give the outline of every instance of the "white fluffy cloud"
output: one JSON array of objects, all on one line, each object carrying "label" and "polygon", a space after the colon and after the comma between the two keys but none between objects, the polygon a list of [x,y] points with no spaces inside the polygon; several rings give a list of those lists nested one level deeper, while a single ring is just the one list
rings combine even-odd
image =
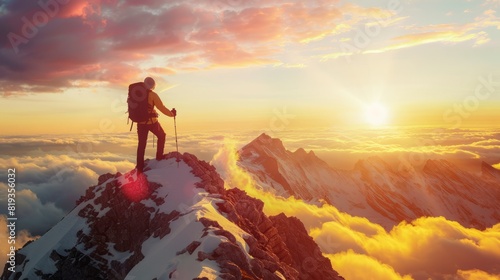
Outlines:
[{"label": "white fluffy cloud", "polygon": [[[28,241],[38,238],[36,237],[32,237],[30,233],[25,230],[22,230],[17,233],[15,241],[15,244],[10,245],[7,241],[10,236],[7,226],[8,225],[6,217],[4,215],[0,215],[0,240],[2,240],[2,244],[0,246],[0,264],[4,265],[7,260],[7,254],[10,253],[10,246],[14,246],[17,249],[22,248]],[[3,265],[2,268],[3,270]]]},{"label": "white fluffy cloud", "polygon": [[[16,169],[16,175],[17,183],[16,187],[17,213],[19,217],[18,229],[24,229],[34,234],[42,234],[50,228],[75,206],[76,200],[85,193],[87,188],[97,183],[97,179],[99,175],[107,173],[125,172],[133,168],[134,164],[128,161],[109,161],[93,158],[94,154],[86,155],[75,158],[65,155],[55,155],[48,154],[41,156],[28,156],[0,158],[0,166]],[[7,196],[7,187],[3,182],[0,186],[0,199],[4,206]],[[5,214],[6,209],[0,209],[0,214]],[[6,172],[4,168],[0,173]],[[87,156],[92,158],[84,158]]]}]

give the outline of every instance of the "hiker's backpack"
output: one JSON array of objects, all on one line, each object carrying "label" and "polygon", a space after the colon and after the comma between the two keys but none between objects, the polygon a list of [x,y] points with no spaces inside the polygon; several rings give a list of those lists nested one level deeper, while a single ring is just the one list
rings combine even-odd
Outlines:
[{"label": "hiker's backpack", "polygon": [[133,122],[139,123],[140,122],[147,122],[150,118],[148,110],[148,100],[149,94],[152,90],[147,89],[143,82],[139,82],[129,85],[127,104],[128,102],[128,108],[129,118],[132,122],[130,130],[132,130]]}]

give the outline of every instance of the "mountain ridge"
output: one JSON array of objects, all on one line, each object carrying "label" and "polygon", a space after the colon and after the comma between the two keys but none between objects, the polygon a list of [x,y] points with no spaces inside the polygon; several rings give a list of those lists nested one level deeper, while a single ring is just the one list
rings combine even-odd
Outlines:
[{"label": "mountain ridge", "polygon": [[[238,189],[224,189],[224,182],[212,166],[190,154],[169,153],[162,161],[148,160],[143,177],[134,172],[100,175],[97,185],[90,187],[71,212],[38,240],[30,243],[16,252],[19,270],[15,274],[5,270],[1,279],[124,279],[128,277],[137,277],[142,279],[343,279],[332,269],[329,260],[323,257],[319,248],[298,220],[284,215],[268,217],[262,212],[263,202],[250,196]],[[290,240],[307,245],[298,248]],[[296,229],[292,232],[288,232],[291,225]],[[311,263],[316,268],[310,271]]]},{"label": "mountain ridge", "polygon": [[[466,226],[483,229],[496,223],[500,218],[500,207],[497,202],[500,198],[500,172],[484,162],[481,176],[464,171],[445,159],[428,159],[421,171],[414,168],[401,171],[393,167],[378,156],[371,157],[357,161],[352,170],[336,170],[311,152],[307,160],[303,159],[305,149],[299,149],[295,152],[287,151],[281,140],[272,139],[269,135],[263,134],[238,151],[239,159],[238,165],[248,172],[263,189],[284,197],[292,196],[313,203],[319,204],[326,202],[351,215],[365,217],[389,229],[403,221],[409,222],[421,216],[443,216],[448,219],[457,221]],[[273,161],[272,168],[262,163]]]}]

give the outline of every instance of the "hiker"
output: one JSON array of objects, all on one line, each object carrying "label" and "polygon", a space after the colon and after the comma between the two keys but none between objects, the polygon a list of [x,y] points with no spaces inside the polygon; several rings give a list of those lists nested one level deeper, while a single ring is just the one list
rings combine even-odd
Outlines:
[{"label": "hiker", "polygon": [[155,109],[155,107],[161,112],[167,116],[171,117],[175,117],[177,113],[175,109],[170,110],[165,107],[157,93],[154,92],[156,84],[153,78],[147,77],[144,81],[143,85],[147,90],[149,92],[147,106],[148,116],[148,120],[137,123],[138,142],[137,153],[137,163],[136,168],[138,173],[142,173],[144,166],[144,159],[147,140],[149,131],[151,131],[158,138],[157,143],[156,159],[160,160],[163,158],[165,141],[166,135],[162,127],[158,121],[158,114]]}]

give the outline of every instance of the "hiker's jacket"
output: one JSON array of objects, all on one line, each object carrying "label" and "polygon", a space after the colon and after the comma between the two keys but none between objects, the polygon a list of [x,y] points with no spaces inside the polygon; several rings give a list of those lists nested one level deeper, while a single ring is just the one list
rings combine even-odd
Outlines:
[{"label": "hiker's jacket", "polygon": [[156,92],[152,91],[151,91],[148,97],[148,112],[151,117],[148,121],[144,122],[139,122],[139,124],[153,124],[157,122],[158,120],[158,113],[156,112],[155,107],[159,110],[164,114],[168,116],[171,116],[172,114],[164,105],[163,103]]}]

